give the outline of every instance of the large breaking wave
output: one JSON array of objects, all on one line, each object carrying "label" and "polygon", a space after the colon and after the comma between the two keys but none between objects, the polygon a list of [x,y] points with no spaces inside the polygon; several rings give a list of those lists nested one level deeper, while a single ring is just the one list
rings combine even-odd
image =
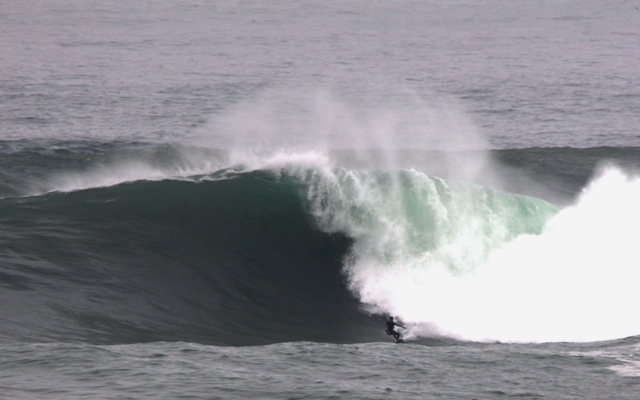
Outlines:
[{"label": "large breaking wave", "polygon": [[[32,193],[25,197],[8,196],[0,201],[0,280],[4,314],[3,337],[20,341],[72,340],[113,343],[161,340],[183,340],[235,345],[301,340],[352,342],[386,339],[381,328],[385,314],[397,315],[409,325],[409,337],[447,336],[465,340],[554,341],[600,340],[639,334],[640,328],[627,317],[637,279],[638,258],[631,242],[640,216],[635,210],[639,183],[613,168],[594,181],[572,206],[561,210],[540,199],[437,178],[415,169],[383,170],[337,166],[323,155],[311,152],[285,153],[252,158],[225,155],[223,163],[217,155],[203,150],[189,160],[166,149],[147,155],[144,151],[53,174],[20,189]],[[46,155],[59,163],[87,155]]]}]

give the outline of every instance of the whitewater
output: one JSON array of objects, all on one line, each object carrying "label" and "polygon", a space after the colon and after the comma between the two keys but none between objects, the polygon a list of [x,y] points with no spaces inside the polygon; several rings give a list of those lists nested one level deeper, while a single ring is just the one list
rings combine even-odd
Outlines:
[{"label": "whitewater", "polygon": [[[640,41],[636,6],[629,2],[578,1],[519,3],[466,0],[447,2],[326,3],[310,1],[269,4],[186,1],[167,3],[8,2],[0,5],[0,364],[0,398],[275,398],[635,399],[640,381],[640,323],[635,315],[640,259],[635,244],[640,224],[639,82],[635,69]],[[405,344],[396,345],[383,329],[389,315],[402,322]]]}]

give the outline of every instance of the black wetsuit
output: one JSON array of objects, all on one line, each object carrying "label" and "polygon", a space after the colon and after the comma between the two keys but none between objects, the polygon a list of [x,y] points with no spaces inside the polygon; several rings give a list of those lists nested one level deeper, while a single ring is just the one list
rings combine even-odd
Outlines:
[{"label": "black wetsuit", "polygon": [[391,321],[387,321],[386,324],[386,333],[389,335],[393,335],[396,341],[398,341],[400,338],[400,333],[394,330],[393,328],[397,325],[396,323]]}]

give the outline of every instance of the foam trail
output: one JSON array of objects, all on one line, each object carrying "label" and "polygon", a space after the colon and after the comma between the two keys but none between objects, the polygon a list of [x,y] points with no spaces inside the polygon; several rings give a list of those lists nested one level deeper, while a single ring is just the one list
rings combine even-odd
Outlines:
[{"label": "foam trail", "polygon": [[640,179],[629,179],[618,169],[609,169],[586,189],[576,205],[561,211],[546,224],[541,234],[523,234],[503,245],[490,250],[486,262],[477,263],[476,267],[451,270],[442,260],[443,254],[458,254],[462,261],[474,263],[479,259],[469,258],[469,246],[477,246],[479,237],[429,250],[417,256],[396,259],[385,265],[373,263],[366,256],[356,261],[353,267],[355,287],[363,301],[377,309],[397,315],[413,326],[412,334],[419,335],[439,333],[469,340],[487,340],[537,342],[558,341],[593,341],[619,338],[640,334],[640,319],[636,318],[637,287],[640,282],[640,253],[636,250],[640,230]]}]

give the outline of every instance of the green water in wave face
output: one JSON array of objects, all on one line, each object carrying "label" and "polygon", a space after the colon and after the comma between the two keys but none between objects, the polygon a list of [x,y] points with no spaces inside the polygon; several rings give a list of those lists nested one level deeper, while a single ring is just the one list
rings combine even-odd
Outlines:
[{"label": "green water in wave face", "polygon": [[448,182],[413,170],[395,172],[361,171],[339,169],[331,173],[317,173],[310,181],[308,191],[309,207],[322,229],[329,232],[342,231],[354,238],[353,258],[383,266],[399,263],[423,266],[435,263],[446,265],[451,274],[460,274],[468,271],[485,261],[488,253],[522,234],[539,234],[546,221],[557,212],[557,207],[538,199],[506,193],[475,186]]},{"label": "green water in wave face", "polygon": [[[539,235],[550,218],[558,212],[556,207],[539,199],[496,191],[472,185],[450,182],[413,170],[391,172],[337,169],[333,171],[316,172],[308,187],[309,208],[321,229],[327,232],[341,231],[353,239],[352,249],[344,262],[343,271],[349,280],[349,287],[368,311],[398,316],[410,325],[406,337],[439,335],[464,337],[484,322],[474,318],[476,304],[480,305],[488,293],[499,293],[503,284],[499,279],[487,284],[476,281],[495,252],[525,236]],[[495,310],[490,316],[501,314],[499,305],[489,302]]]}]

